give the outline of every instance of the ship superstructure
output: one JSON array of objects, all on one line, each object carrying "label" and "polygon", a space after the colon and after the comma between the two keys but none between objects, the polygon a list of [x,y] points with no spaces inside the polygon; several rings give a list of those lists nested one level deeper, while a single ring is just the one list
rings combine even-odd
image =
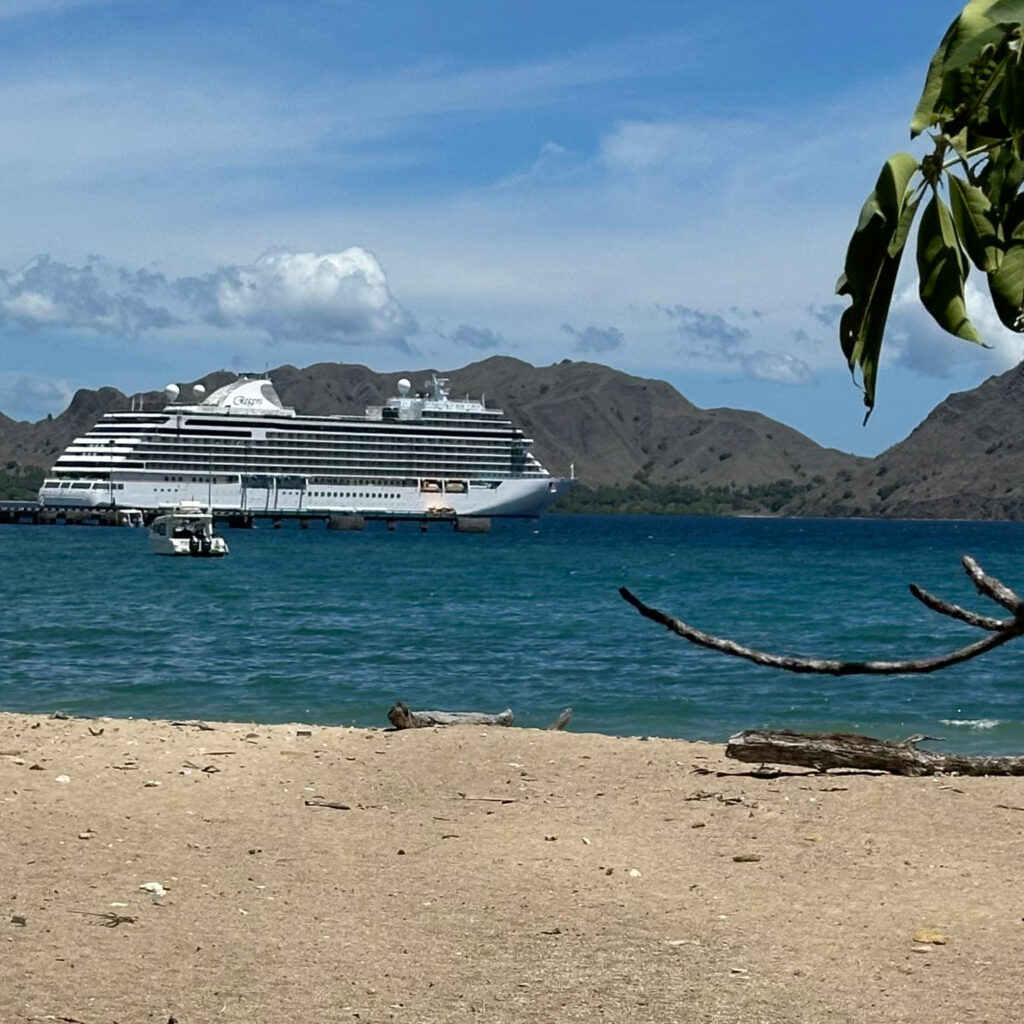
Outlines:
[{"label": "ship superstructure", "polygon": [[39,497],[44,506],[69,508],[129,506],[149,511],[185,500],[201,501],[219,514],[317,514],[348,513],[421,516],[427,514],[507,516],[535,515],[544,510],[571,482],[552,477],[530,451],[531,440],[498,409],[487,408],[481,400],[450,398],[446,380],[435,375],[421,392],[413,393],[408,379],[398,382],[398,395],[362,415],[302,416],[282,403],[270,378],[244,375],[208,395],[197,385],[192,402],[180,402],[180,388],[170,384],[165,392],[169,403],[159,412],[106,412],[95,426],[68,446],[44,481]]}]

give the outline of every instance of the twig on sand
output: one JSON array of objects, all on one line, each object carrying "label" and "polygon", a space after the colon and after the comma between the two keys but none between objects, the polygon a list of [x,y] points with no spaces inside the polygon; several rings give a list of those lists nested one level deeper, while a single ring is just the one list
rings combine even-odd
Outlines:
[{"label": "twig on sand", "polygon": [[93,912],[74,910],[69,912],[85,916],[100,918],[96,923],[104,927],[114,928],[125,923],[131,924],[136,923],[138,919],[133,916],[119,914],[113,911],[101,912]]}]

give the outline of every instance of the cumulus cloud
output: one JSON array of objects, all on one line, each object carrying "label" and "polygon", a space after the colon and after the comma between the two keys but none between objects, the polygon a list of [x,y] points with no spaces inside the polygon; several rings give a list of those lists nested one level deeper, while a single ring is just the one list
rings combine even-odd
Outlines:
[{"label": "cumulus cloud", "polygon": [[575,338],[574,349],[579,352],[600,353],[620,350],[624,343],[624,337],[621,331],[614,327],[600,328],[593,326],[589,326],[582,330],[578,330],[566,322],[562,327],[563,332]]},{"label": "cumulus cloud", "polygon": [[452,334],[444,336],[459,344],[476,349],[497,351],[509,347],[502,335],[488,328],[477,327],[462,324]]},{"label": "cumulus cloud", "polygon": [[758,351],[742,356],[741,363],[746,374],[753,379],[800,386],[811,384],[815,379],[815,374],[809,365],[803,360],[787,352],[771,352]]},{"label": "cumulus cloud", "polygon": [[377,341],[406,346],[406,338],[418,329],[415,321],[392,296],[383,269],[372,254],[356,246],[334,253],[318,253],[272,250],[248,266],[225,267],[205,277],[180,280],[179,291],[212,326],[254,328],[265,332],[275,340],[327,340],[362,344]]},{"label": "cumulus cloud", "polygon": [[946,380],[964,367],[973,366],[992,372],[1001,372],[1017,364],[1024,355],[1024,338],[1003,326],[993,308],[989,296],[970,279],[966,284],[965,297],[969,314],[986,347],[957,338],[940,329],[921,305],[918,295],[918,284],[916,280],[897,291],[890,309],[882,355],[887,362],[913,371],[923,376]]},{"label": "cumulus cloud", "polygon": [[[40,255],[16,272],[0,271],[0,325],[22,329],[55,328],[80,329],[133,337],[146,330],[173,327],[182,322],[165,307],[147,302],[140,287],[124,287],[120,273],[97,258],[90,259],[83,267],[73,267]],[[153,291],[152,284],[144,290]]]},{"label": "cumulus cloud", "polygon": [[749,330],[730,323],[717,313],[708,313],[680,305],[667,308],[666,313],[675,324],[678,335],[682,340],[685,353],[696,357],[738,359],[742,352],[742,347],[750,338]]},{"label": "cumulus cloud", "polygon": [[[806,361],[787,351],[773,351],[751,348],[751,331],[727,320],[719,314],[706,312],[683,306],[677,305],[664,309],[665,314],[675,323],[677,334],[681,340],[683,353],[691,357],[738,367],[745,376],[752,379],[801,386],[815,381],[814,371]],[[807,345],[811,339],[801,327],[790,332],[796,345]],[[759,320],[762,315],[758,312],[733,309],[729,312],[736,317]]]},{"label": "cumulus cloud", "polygon": [[[134,338],[144,333],[200,325],[259,332],[275,340],[367,344],[377,342],[407,349],[407,337],[417,331],[416,321],[391,294],[383,269],[371,253],[354,246],[339,252],[319,253],[272,250],[249,265],[225,266],[206,276],[169,279],[152,269],[115,268],[96,256],[77,268],[41,255],[13,273],[0,269],[0,329],[96,332]],[[484,345],[485,332],[466,327],[463,342]]]}]

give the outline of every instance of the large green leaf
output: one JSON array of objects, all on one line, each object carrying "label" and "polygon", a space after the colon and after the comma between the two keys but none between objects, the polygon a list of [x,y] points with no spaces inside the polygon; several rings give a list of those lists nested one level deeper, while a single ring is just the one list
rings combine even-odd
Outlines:
[{"label": "large green leaf", "polygon": [[924,88],[911,122],[911,138],[916,137],[939,120],[937,110],[945,76],[945,64],[950,51],[955,48],[960,32],[961,14],[948,28],[937,50],[931,59],[927,73]]},{"label": "large green leaf", "polygon": [[[991,65],[991,58],[1010,35],[1019,34],[1024,27],[1024,4],[1019,0],[971,0],[947,30],[929,65],[924,88],[911,122],[911,136],[915,137],[930,127],[965,115],[977,124],[988,116],[979,108],[979,104],[988,93],[988,80],[995,69]],[[959,125],[954,125],[953,132],[959,130]]]},{"label": "large green leaf", "polygon": [[903,152],[889,158],[883,166],[874,189],[863,205],[857,227],[850,240],[843,273],[837,284],[837,294],[851,296],[852,302],[842,315],[840,325],[841,346],[852,372],[861,369],[865,403],[869,412],[873,408],[879,356],[892,295],[915,205],[910,183],[920,165],[915,158]]},{"label": "large green leaf", "polygon": [[908,239],[919,205],[919,199],[914,198],[912,194],[908,194],[904,205],[897,220],[896,230],[887,248],[888,254],[892,256],[897,256],[902,253]]},{"label": "large green leaf", "polygon": [[998,271],[988,276],[989,289],[993,304],[1001,322],[1008,328],[1019,333],[1024,332],[1024,317],[1022,317],[1022,300],[1024,300],[1024,245],[1012,245],[1005,251]]},{"label": "large green leaf", "polygon": [[1019,333],[1024,331],[1024,197],[1018,196],[1005,216],[1002,226],[1004,246],[998,270],[988,275],[989,289],[997,315],[1005,326]]},{"label": "large green leaf", "polygon": [[918,231],[917,260],[920,279],[919,292],[922,303],[938,324],[946,331],[965,340],[981,343],[981,338],[968,317],[964,297],[964,283],[969,269],[957,238],[950,211],[937,194],[934,194],[922,213]]},{"label": "large green leaf", "polygon": [[[1011,145],[1006,145],[992,153],[977,177],[978,184],[993,207],[990,216],[998,231],[1008,212],[1013,206],[1024,181],[1024,160],[1019,159]],[[1010,237],[1004,228],[1001,233],[1003,237]]]},{"label": "large green leaf", "polygon": [[948,174],[948,180],[951,210],[957,234],[968,256],[979,270],[988,273],[998,270],[1001,254],[997,228],[991,216],[991,203],[983,191],[956,175]]},{"label": "large green leaf", "polygon": [[999,85],[998,93],[995,97],[1001,121],[1004,126],[1004,135],[1011,136],[1020,154],[1021,134],[1024,129],[1024,69],[1017,60],[1007,64],[1005,72]]}]

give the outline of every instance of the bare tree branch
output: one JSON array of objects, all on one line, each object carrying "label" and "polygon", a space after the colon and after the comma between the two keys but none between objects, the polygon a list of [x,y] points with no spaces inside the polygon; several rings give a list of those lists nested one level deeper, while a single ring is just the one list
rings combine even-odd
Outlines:
[{"label": "bare tree branch", "polygon": [[744,646],[730,639],[710,634],[646,604],[624,587],[619,590],[620,595],[644,616],[697,645],[759,664],[798,673],[825,674],[839,676],[858,674],[921,674],[931,672],[969,660],[1006,643],[1024,633],[1024,601],[1013,591],[996,578],[988,576],[970,555],[963,558],[964,568],[980,592],[1013,612],[1014,618],[1004,621],[976,614],[934,597],[912,583],[911,593],[933,610],[991,632],[986,638],[944,654],[927,658],[890,661],[856,661],[777,655]]},{"label": "bare tree branch", "polygon": [[1004,620],[978,614],[963,608],[958,605],[947,602],[931,594],[912,582],[908,587],[914,596],[932,610],[959,620],[978,628],[993,631],[1001,631],[1012,625],[1012,620]]},{"label": "bare tree branch", "polygon": [[1021,615],[1024,602],[1013,590],[1006,586],[999,580],[986,574],[978,563],[970,556],[965,555],[962,560],[965,569],[980,593],[1005,607],[1017,618]]}]

